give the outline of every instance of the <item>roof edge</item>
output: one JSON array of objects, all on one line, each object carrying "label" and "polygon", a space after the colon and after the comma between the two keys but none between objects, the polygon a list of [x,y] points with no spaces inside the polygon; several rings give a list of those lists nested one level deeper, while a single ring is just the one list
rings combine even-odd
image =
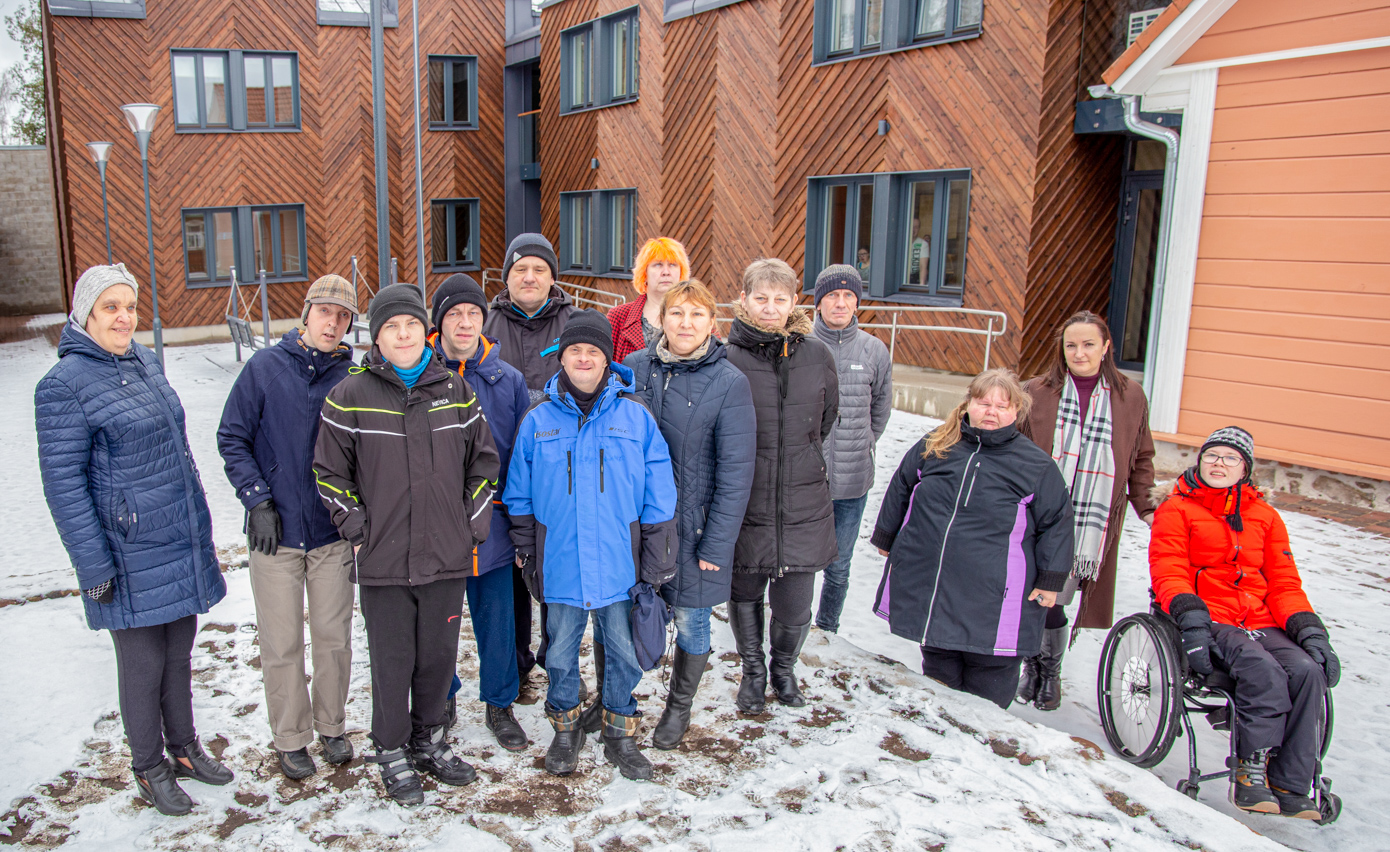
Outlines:
[{"label": "roof edge", "polygon": [[1173,22],[1192,4],[1193,0],[1174,0],[1154,21],[1150,23],[1134,42],[1124,51],[1118,59],[1102,73],[1102,80],[1112,86]]}]

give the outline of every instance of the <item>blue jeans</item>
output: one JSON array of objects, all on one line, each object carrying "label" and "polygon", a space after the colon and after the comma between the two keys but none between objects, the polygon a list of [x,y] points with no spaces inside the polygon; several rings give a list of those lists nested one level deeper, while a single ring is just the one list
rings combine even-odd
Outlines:
[{"label": "blue jeans", "polygon": [[593,611],[560,603],[549,603],[546,627],[549,640],[546,656],[546,669],[549,680],[547,703],[555,711],[567,711],[579,705],[579,650],[590,615],[595,619],[595,640],[601,642],[605,649],[605,667],[602,695],[605,708],[618,715],[633,716],[638,708],[631,693],[642,678],[632,638],[630,620],[631,600],[623,600]]},{"label": "blue jeans", "polygon": [[711,649],[710,631],[711,607],[698,608],[673,606],[675,624],[677,632],[676,645],[688,655],[699,655],[709,653]]},{"label": "blue jeans", "polygon": [[[479,698],[487,704],[501,708],[509,707],[519,695],[519,682],[512,589],[512,572],[509,566],[503,566],[476,577],[467,578],[466,592],[471,624],[477,642],[479,674]],[[450,699],[458,692],[462,684],[456,673],[449,694]]]},{"label": "blue jeans", "polygon": [[858,498],[832,500],[838,553],[837,559],[824,570],[820,599],[815,621],[817,628],[837,633],[848,588],[852,558],[867,501],[867,494]]}]

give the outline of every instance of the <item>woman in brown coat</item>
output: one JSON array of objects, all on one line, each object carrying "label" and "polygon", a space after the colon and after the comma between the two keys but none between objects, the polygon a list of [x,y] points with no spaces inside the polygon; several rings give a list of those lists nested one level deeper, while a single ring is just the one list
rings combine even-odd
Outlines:
[{"label": "woman in brown coat", "polygon": [[1150,527],[1156,506],[1150,495],[1154,482],[1154,447],[1148,424],[1148,404],[1142,389],[1119,372],[1115,364],[1110,331],[1102,318],[1087,310],[1070,316],[1058,330],[1056,356],[1049,370],[1024,386],[1032,399],[1030,414],[1019,425],[1020,431],[1053,457],[1071,490],[1075,519],[1075,556],[1070,581],[1047,616],[1041,654],[1026,661],[1016,698],[1044,710],[1057,710],[1061,700],[1061,664],[1069,633],[1065,609],[1079,587],[1083,591],[1076,627],[1107,629],[1112,625],[1118,548],[1127,501]]}]

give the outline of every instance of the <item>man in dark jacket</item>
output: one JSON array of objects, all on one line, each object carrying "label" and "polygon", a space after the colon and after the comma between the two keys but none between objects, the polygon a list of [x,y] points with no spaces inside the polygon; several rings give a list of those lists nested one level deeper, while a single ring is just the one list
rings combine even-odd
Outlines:
[{"label": "man in dark jacket", "polygon": [[[488,308],[482,288],[470,276],[459,272],[446,278],[433,295],[431,317],[434,330],[428,340],[447,369],[462,376],[477,395],[500,457],[499,496],[504,486],[515,432],[530,403],[527,388],[520,372],[500,359],[497,343],[481,334]],[[485,703],[485,723],[503,748],[514,751],[525,749],[529,741],[510,708],[519,693],[514,617],[513,582],[515,551],[509,535],[510,523],[504,506],[495,497],[489,538],[478,546],[466,592],[478,653],[480,699]],[[454,717],[455,695],[461,684],[456,675],[449,695],[450,719]]]},{"label": "man in dark jacket", "polygon": [[836,363],[840,402],[833,427],[823,446],[833,504],[838,555],[825,569],[815,624],[821,629],[837,633],[848,587],[852,559],[874,474],[876,442],[886,428],[892,407],[892,364],[888,348],[878,338],[859,328],[856,316],[863,285],[858,269],[844,264],[834,264],[822,271],[816,281],[814,335],[829,348]]},{"label": "man in dark jacket", "polygon": [[[216,439],[228,478],[247,511],[246,532],[267,712],[281,770],[289,779],[303,779],[316,770],[307,749],[317,730],[328,762],[341,765],[353,757],[353,747],[345,735],[345,705],[350,678],[353,593],[346,566],[351,562],[350,547],[339,535],[315,487],[311,460],[325,397],[349,373],[353,350],[341,342],[357,310],[355,287],[339,276],[329,274],[315,281],[308,290],[301,319],[305,329],[288,332],[277,345],[253,354],[237,378],[225,404]],[[312,691],[306,683],[304,630],[306,587],[313,663]]]},{"label": "man in dark jacket", "polygon": [[[577,310],[565,292],[555,285],[558,263],[552,244],[540,233],[522,233],[512,241],[504,258],[503,269],[506,290],[495,297],[483,327],[483,334],[495,341],[501,359],[522,373],[533,403],[541,400],[546,383],[560,370],[558,340],[569,317]],[[532,615],[531,598],[517,575],[513,590],[516,643],[520,678],[524,678],[538,662],[543,666],[546,643],[544,632],[546,608],[541,604],[542,641],[535,655],[531,654]]]},{"label": "man in dark jacket", "polygon": [[420,804],[424,797],[417,769],[424,769],[446,784],[465,785],[477,777],[472,767],[452,754],[446,739],[445,704],[456,661],[459,626],[468,576],[472,573],[474,548],[488,539],[499,459],[477,397],[461,377],[446,370],[426,344],[426,314],[418,289],[400,283],[382,289],[372,301],[370,330],[373,346],[360,368],[333,389],[325,403],[315,451],[315,470],[321,496],[341,534],[355,546],[354,580],[361,588],[361,608],[368,636],[373,688],[372,738],[388,795],[402,804]]}]

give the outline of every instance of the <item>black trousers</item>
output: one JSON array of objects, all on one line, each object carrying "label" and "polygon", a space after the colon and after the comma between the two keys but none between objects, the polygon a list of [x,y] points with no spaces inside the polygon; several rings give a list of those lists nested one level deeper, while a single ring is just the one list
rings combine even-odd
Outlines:
[{"label": "black trousers", "polygon": [[1277,749],[1269,761],[1268,778],[1270,785],[1305,795],[1310,791],[1323,735],[1326,682],[1323,669],[1279,628],[1268,628],[1249,632],[1229,625],[1214,623],[1211,629],[1221,662],[1235,680],[1237,754],[1244,758],[1263,748]]},{"label": "black trousers", "polygon": [[197,617],[191,615],[167,624],[110,631],[117,661],[119,703],[122,721],[132,754],[132,769],[143,774],[164,760],[165,747],[182,748],[196,739],[192,707],[191,676],[191,652],[197,630]]},{"label": "black trousers", "polygon": [[731,600],[738,602],[748,602],[761,601],[766,593],[772,618],[789,627],[799,627],[808,623],[812,619],[811,609],[814,598],[815,572],[785,573],[780,577],[764,574],[734,572],[732,579]]},{"label": "black trousers", "polygon": [[428,731],[445,721],[447,698],[457,664],[458,642],[467,578],[457,578],[416,586],[360,586],[360,601],[368,638],[373,690],[372,739],[379,750],[388,751],[404,747],[413,735],[422,739]]},{"label": "black trousers", "polygon": [[1022,656],[996,656],[922,646],[923,674],[941,682],[950,688],[988,699],[1006,710],[1014,698],[1018,687]]}]

